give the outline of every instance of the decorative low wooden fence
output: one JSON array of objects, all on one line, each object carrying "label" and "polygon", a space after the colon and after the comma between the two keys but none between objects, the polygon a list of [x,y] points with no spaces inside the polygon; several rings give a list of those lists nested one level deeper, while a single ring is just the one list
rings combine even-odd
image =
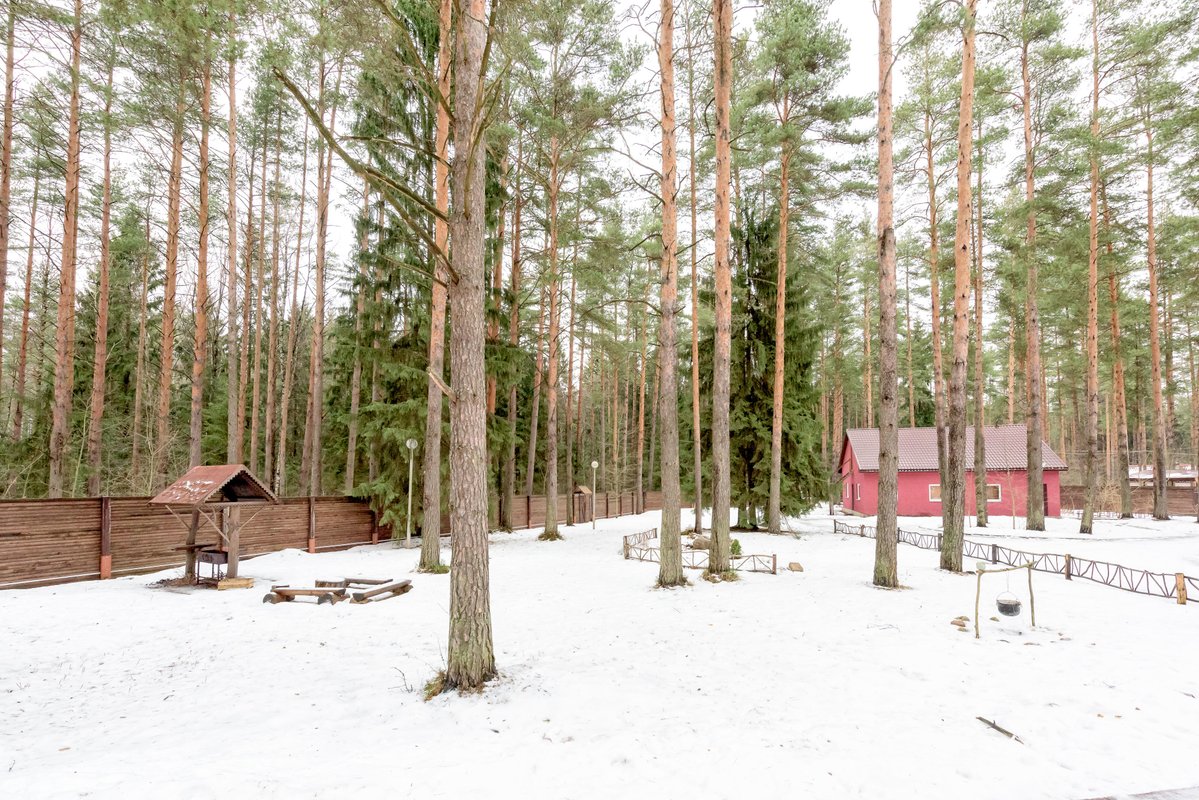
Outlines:
[{"label": "decorative low wooden fence", "polygon": [[[183,554],[175,549],[185,541],[185,527],[163,507],[149,505],[147,497],[106,497],[85,499],[0,500],[0,589],[105,578],[170,568],[183,564]],[[380,524],[366,501],[337,496],[282,498],[279,504],[262,508],[240,532],[243,558],[295,547],[317,552],[374,543],[391,536],[391,528]],[[543,527],[546,517],[545,496],[518,496],[514,501],[513,528]],[[633,513],[635,493],[597,495],[596,517],[616,516]],[[591,520],[591,495],[574,495],[576,522]],[[645,510],[661,508],[661,492],[646,492]],[[566,522],[569,497],[563,494],[558,505],[559,522]],[[448,533],[448,513],[443,519],[443,533]]]},{"label": "decorative low wooden fence", "polygon": [[[635,560],[653,563],[660,563],[660,549],[649,544],[658,538],[658,528],[626,535],[623,540],[623,552],[625,560]],[[730,566],[737,571],[744,571],[777,574],[777,554],[748,554],[740,556],[730,556]],[[709,561],[709,551],[682,548],[682,560],[684,568],[699,569],[707,569]]]},{"label": "decorative low wooden fence", "polygon": [[[1062,575],[1068,580],[1079,578],[1135,593],[1174,599],[1180,604],[1199,601],[1199,579],[1182,573],[1160,573],[1137,569],[1107,562],[1080,558],[1067,554],[1029,552],[1005,547],[995,543],[987,543],[963,539],[963,559],[1015,566],[1031,563],[1035,571]],[[915,532],[898,529],[898,541],[924,549],[940,550],[942,535],[938,533]],[[872,538],[876,537],[877,532],[874,526],[854,525],[834,520],[834,532]]]}]

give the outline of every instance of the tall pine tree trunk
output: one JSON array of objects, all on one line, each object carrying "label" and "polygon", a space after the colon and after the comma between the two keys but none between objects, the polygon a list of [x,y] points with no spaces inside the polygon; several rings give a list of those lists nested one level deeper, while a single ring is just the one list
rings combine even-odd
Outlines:
[{"label": "tall pine tree trunk", "polygon": [[454,401],[451,405],[450,479],[454,500],[450,510],[453,535],[449,642],[445,685],[462,689],[475,689],[496,674],[491,626],[488,562],[488,524],[485,383],[485,275],[484,254],[485,228],[485,127],[481,115],[482,72],[486,29],[484,0],[462,3],[456,25],[454,68],[454,159],[452,169],[454,208],[451,218],[454,268],[458,278],[449,289],[454,324],[450,345]]},{"label": "tall pine tree trunk", "polygon": [[[1026,414],[1026,442],[1027,476],[1026,529],[1041,531],[1045,530],[1042,441],[1046,422],[1043,401],[1044,384],[1042,372],[1038,290],[1039,265],[1036,252],[1035,159],[1032,119],[1032,96],[1029,46],[1026,41],[1021,50],[1022,99],[1025,173],[1025,200],[1028,207],[1025,246],[1025,258],[1027,262],[1026,333],[1026,359],[1025,380],[1029,399]],[[1027,12],[1027,2],[1021,9],[1022,24]]]},{"label": "tall pine tree trunk", "polygon": [[261,371],[263,324],[263,300],[266,254],[266,242],[267,160],[267,120],[264,114],[262,121],[262,140],[259,200],[259,224],[257,240],[257,264],[255,286],[253,354],[251,372],[250,452],[249,465],[251,472],[258,473],[261,408]]},{"label": "tall pine tree trunk", "polygon": [[301,259],[304,248],[304,211],[306,204],[308,149],[308,124],[306,120],[303,136],[303,151],[301,177],[301,189],[294,270],[287,340],[284,362],[284,373],[280,401],[280,418],[274,490],[277,495],[286,493],[288,419],[290,410],[300,316],[297,298]]},{"label": "tall pine tree trunk", "polygon": [[680,531],[680,495],[677,386],[677,356],[675,315],[677,302],[677,170],[675,96],[673,55],[674,11],[673,0],[661,0],[661,23],[658,46],[662,108],[661,117],[662,155],[661,194],[663,203],[662,220],[662,253],[660,267],[660,299],[661,317],[658,334],[659,392],[666,400],[659,411],[661,440],[662,514],[659,530],[660,556],[659,586],[667,587],[686,584],[682,569]]},{"label": "tall pine tree trunk", "polygon": [[208,349],[207,335],[208,276],[207,272],[209,227],[209,139],[211,96],[211,63],[207,59],[204,64],[201,92],[201,135],[199,149],[199,209],[198,213],[199,235],[194,306],[194,330],[193,363],[191,371],[191,395],[189,427],[189,468],[202,464],[203,386]]},{"label": "tall pine tree trunk", "polygon": [[76,262],[79,208],[81,126],[80,121],[80,73],[82,42],[82,0],[75,0],[71,45],[71,87],[65,170],[64,219],[55,346],[55,364],[51,429],[49,453],[49,475],[48,496],[54,498],[63,497],[65,473],[64,457],[70,432],[71,398],[74,380]]},{"label": "tall pine tree trunk", "polygon": [[716,172],[715,181],[715,339],[713,366],[712,458],[713,472],[713,514],[708,573],[721,575],[729,570],[730,476],[729,430],[731,330],[730,203],[731,168],[730,95],[732,80],[732,0],[713,0],[714,41],[715,137]]},{"label": "tall pine tree trunk", "polygon": [[278,356],[280,265],[280,210],[279,195],[281,183],[282,143],[282,104],[279,105],[276,116],[275,164],[271,197],[272,207],[271,280],[270,314],[267,352],[268,350],[264,428],[264,455],[263,476],[270,482],[274,474],[275,417],[276,411],[276,364]]},{"label": "tall pine tree trunk", "polygon": [[702,474],[701,421],[699,375],[699,337],[698,314],[699,299],[698,256],[698,225],[697,218],[698,196],[696,170],[696,129],[694,75],[694,58],[691,39],[691,28],[687,24],[688,68],[689,160],[690,230],[691,241],[689,251],[691,271],[691,391],[693,466],[693,531],[697,536],[702,532],[703,486]]},{"label": "tall pine tree trunk", "polygon": [[[14,393],[12,435],[17,440],[23,438],[23,422],[26,385],[28,349],[29,342],[32,290],[34,279],[33,268],[37,229],[41,179],[41,168],[37,166],[39,151],[35,148],[34,186],[33,187],[23,297],[21,330],[18,349],[17,368]],[[136,432],[132,452],[137,453]]]},{"label": "tall pine tree trunk", "polygon": [[1086,353],[1087,357],[1086,400],[1086,425],[1087,447],[1085,466],[1085,492],[1080,533],[1093,533],[1093,517],[1099,489],[1098,440],[1098,261],[1099,257],[1098,226],[1099,163],[1097,150],[1100,132],[1099,121],[1099,53],[1097,0],[1092,0],[1092,93],[1090,159],[1090,194]]},{"label": "tall pine tree trunk", "polygon": [[1115,408],[1116,468],[1116,478],[1120,487],[1121,505],[1120,518],[1132,518],[1133,514],[1131,486],[1129,475],[1129,450],[1128,417],[1125,384],[1124,364],[1121,349],[1121,338],[1119,304],[1120,300],[1119,281],[1115,261],[1112,257],[1114,246],[1111,236],[1110,211],[1106,199],[1105,184],[1101,181],[1099,189],[1103,206],[1104,230],[1106,240],[1105,251],[1109,259],[1107,272],[1110,306],[1110,327],[1112,351],[1112,391]]},{"label": "tall pine tree trunk", "polygon": [[7,295],[8,257],[10,239],[12,150],[14,119],[15,54],[15,30],[16,4],[9,0],[6,24],[6,50],[3,122],[0,134],[0,379],[2,381],[4,360],[3,333],[5,329],[5,302]]},{"label": "tall pine tree trunk", "polygon": [[983,272],[983,172],[984,156],[982,148],[983,127],[981,119],[978,128],[977,148],[979,153],[976,192],[973,289],[974,299],[974,390],[975,397],[974,420],[974,457],[973,470],[975,487],[976,527],[986,527],[988,523],[986,454],[985,449],[986,389],[984,355]]},{"label": "tall pine tree trunk", "polygon": [[955,277],[953,331],[953,361],[950,376],[946,480],[942,488],[943,531],[941,553],[941,568],[955,572],[961,572],[964,525],[964,500],[967,360],[968,356],[969,300],[971,277],[970,231],[972,221],[970,172],[972,161],[973,106],[975,59],[975,24],[977,0],[968,0],[964,19],[962,77],[959,109],[957,161],[957,209],[954,248]]},{"label": "tall pine tree trunk", "polygon": [[357,447],[362,369],[361,351],[366,288],[366,257],[369,247],[369,239],[367,222],[370,211],[370,196],[369,183],[364,182],[363,193],[363,206],[359,247],[359,284],[357,292],[354,329],[354,353],[350,389],[350,406],[347,427],[347,441],[343,491],[348,495],[353,491],[357,458]]},{"label": "tall pine tree trunk", "polygon": [[1157,250],[1155,223],[1154,168],[1154,136],[1152,112],[1151,108],[1146,108],[1144,118],[1147,143],[1146,156],[1146,172],[1147,264],[1149,279],[1149,316],[1150,380],[1152,384],[1152,451],[1154,475],[1153,494],[1153,515],[1155,519],[1164,520],[1169,518],[1166,493],[1167,474],[1166,451],[1166,416],[1163,404],[1161,338],[1160,334]]},{"label": "tall pine tree trunk", "polygon": [[440,564],[441,507],[442,393],[437,383],[444,378],[444,349],[448,274],[441,260],[449,257],[449,157],[450,117],[445,104],[449,102],[451,86],[452,32],[453,0],[439,0],[439,44],[437,63],[438,93],[445,101],[437,103],[435,129],[434,194],[439,215],[434,221],[434,242],[441,256],[434,259],[434,279],[431,286],[430,326],[427,368],[430,374],[426,390],[426,412],[422,467],[422,509],[420,570],[436,569]]},{"label": "tall pine tree trunk", "polygon": [[546,314],[546,292],[543,287],[540,295],[539,308],[538,334],[535,348],[534,361],[533,391],[530,415],[530,432],[527,447],[527,459],[525,475],[525,495],[532,495],[534,484],[537,449],[541,386],[542,382],[542,353]]},{"label": "tall pine tree trunk", "polygon": [[560,279],[559,272],[559,230],[558,209],[562,178],[560,170],[560,146],[558,136],[552,135],[550,143],[550,171],[548,191],[549,263],[549,308],[547,341],[546,394],[547,405],[546,424],[546,462],[544,471],[545,479],[546,513],[545,529],[539,538],[546,540],[559,539],[557,515],[558,505],[558,351]]},{"label": "tall pine tree trunk", "polygon": [[109,55],[104,97],[105,103],[103,118],[103,167],[100,240],[100,256],[97,295],[97,309],[93,372],[90,400],[90,419],[88,429],[88,462],[87,495],[94,497],[100,495],[102,483],[101,461],[107,354],[108,319],[109,315],[111,188],[111,119],[115,55]]},{"label": "tall pine tree trunk", "polygon": [[[143,394],[145,382],[147,336],[147,321],[150,265],[149,246],[142,258],[142,267],[137,348],[135,367],[130,475],[131,483],[136,483],[141,475],[141,461]],[[144,234],[147,245],[150,241],[150,226],[149,201],[144,213]]]},{"label": "tall pine tree trunk", "polygon": [[[519,345],[519,332],[521,252],[521,216],[523,200],[521,178],[523,163],[523,140],[518,133],[515,183],[512,218],[510,281],[511,304],[509,314],[509,344],[514,348]],[[509,387],[507,415],[509,434],[509,444],[503,468],[502,485],[503,502],[500,523],[502,528],[512,530],[516,475],[517,383],[514,379]]]},{"label": "tall pine tree trunk", "polygon": [[879,45],[878,151],[879,159],[878,202],[879,292],[880,324],[879,496],[873,584],[894,589],[898,586],[897,567],[898,428],[896,289],[896,240],[894,226],[894,173],[893,150],[892,75],[894,63],[892,51],[892,0],[880,0],[878,7]]},{"label": "tall pine tree trunk", "polygon": [[[785,349],[786,292],[788,261],[789,182],[790,152],[788,143],[784,143],[780,159],[779,220],[776,288],[772,404],[772,424],[767,526],[770,533],[781,534],[781,491]],[[788,98],[783,98],[783,117],[787,118]]]},{"label": "tall pine tree trunk", "polygon": [[[228,331],[226,338],[227,379],[226,383],[227,427],[226,460],[230,463],[242,463],[242,441],[238,425],[239,369],[239,342],[237,298],[238,252],[237,229],[238,221],[237,174],[237,125],[236,56],[230,58],[228,69],[228,164],[227,189],[228,195],[226,217],[228,244],[226,272],[227,318]],[[236,31],[236,13],[230,13],[230,31]],[[301,230],[302,226],[303,203],[301,203]]]},{"label": "tall pine tree trunk", "polygon": [[934,390],[933,399],[939,469],[942,485],[946,479],[945,469],[947,464],[945,408],[946,404],[943,368],[939,263],[939,218],[937,200],[934,151],[931,114],[926,112],[924,119],[924,129],[925,167],[929,208],[929,255],[930,277],[931,333]]}]

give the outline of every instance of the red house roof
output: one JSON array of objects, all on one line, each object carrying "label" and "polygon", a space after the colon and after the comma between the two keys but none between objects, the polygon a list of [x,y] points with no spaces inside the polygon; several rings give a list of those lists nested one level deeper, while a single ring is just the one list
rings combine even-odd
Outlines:
[{"label": "red house roof", "polygon": [[[1022,424],[987,426],[983,429],[985,446],[985,461],[987,470],[1027,470],[1026,439],[1026,426]],[[936,429],[932,427],[918,428],[902,428],[898,430],[899,448],[899,471],[935,471],[939,469]],[[846,432],[846,445],[851,447],[860,471],[875,472],[879,470],[879,431],[873,429],[851,429]],[[1067,470],[1066,464],[1044,440],[1042,446],[1043,470]],[[968,427],[966,433],[965,471],[972,471],[974,460],[974,427]]]}]

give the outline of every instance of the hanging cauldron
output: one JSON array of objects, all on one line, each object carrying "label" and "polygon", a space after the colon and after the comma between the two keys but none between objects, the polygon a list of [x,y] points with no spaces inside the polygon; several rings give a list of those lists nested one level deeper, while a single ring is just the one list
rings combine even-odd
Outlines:
[{"label": "hanging cauldron", "polygon": [[996,597],[997,610],[1001,615],[1009,617],[1014,617],[1020,614],[1022,603],[1015,595],[1010,592],[1005,592]]}]

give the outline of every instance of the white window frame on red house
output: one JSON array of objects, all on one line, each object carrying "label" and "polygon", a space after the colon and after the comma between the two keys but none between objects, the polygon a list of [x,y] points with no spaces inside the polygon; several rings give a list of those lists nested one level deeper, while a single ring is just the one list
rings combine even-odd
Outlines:
[{"label": "white window frame on red house", "polygon": [[[1002,485],[997,483],[996,484],[986,483],[987,497],[987,502],[989,503],[1002,502]],[[996,496],[992,498],[989,491],[991,487],[995,487],[997,489]]]},{"label": "white window frame on red house", "polygon": [[[941,494],[941,486],[938,482],[934,484],[929,484],[929,502],[942,503]],[[937,491],[937,497],[933,496],[934,487]]]},{"label": "white window frame on red house", "polygon": [[855,500],[861,500],[861,483],[855,483],[854,486]]}]

